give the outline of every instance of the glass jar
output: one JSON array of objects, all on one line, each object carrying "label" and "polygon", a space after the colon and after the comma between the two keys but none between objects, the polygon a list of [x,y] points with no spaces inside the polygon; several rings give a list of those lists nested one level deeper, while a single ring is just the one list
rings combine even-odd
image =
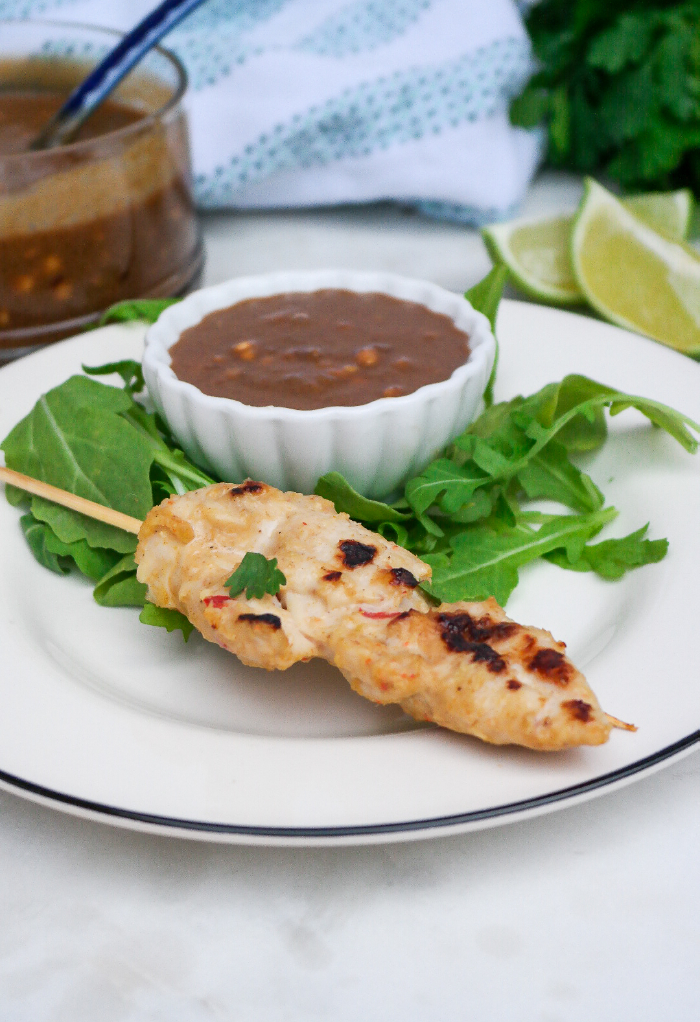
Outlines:
[{"label": "glass jar", "polygon": [[[113,303],[125,299],[174,296],[185,292],[197,279],[203,262],[200,232],[192,200],[188,129],[181,101],[187,85],[184,68],[172,54],[156,48],[141,61],[106,102],[114,105],[97,112],[102,132],[47,151],[0,151],[0,360],[76,333],[93,322]],[[4,96],[49,96],[67,95],[118,41],[119,33],[60,22],[0,22],[0,117]]]}]

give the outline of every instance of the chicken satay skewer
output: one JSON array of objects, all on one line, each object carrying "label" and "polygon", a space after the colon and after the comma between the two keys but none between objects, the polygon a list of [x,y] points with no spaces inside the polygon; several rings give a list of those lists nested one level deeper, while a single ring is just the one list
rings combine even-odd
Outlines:
[{"label": "chicken satay skewer", "polygon": [[105,523],[137,535],[143,523],[137,519],[115,510],[26,475],[4,467],[0,466],[0,481],[18,488]]},{"label": "chicken satay skewer", "polygon": [[[357,693],[379,704],[397,703],[412,716],[497,744],[517,744],[544,751],[603,743],[613,727],[634,730],[603,711],[583,676],[565,654],[565,646],[544,629],[521,625],[509,619],[495,600],[434,605],[420,585],[430,580],[431,568],[412,553],[355,522],[322,497],[283,492],[250,479],[242,484],[220,483],[165,500],[146,516],[135,557],[140,581],[147,583],[150,602],[182,612],[207,640],[219,644],[247,664],[271,670],[286,669],[294,663],[319,656],[338,668]],[[286,582],[278,589],[254,599],[229,591],[227,580],[250,551],[277,562]]]},{"label": "chicken satay skewer", "polygon": [[[544,750],[605,742],[611,728],[637,729],[602,712],[585,681],[548,632],[512,623],[494,600],[431,607],[414,588],[431,573],[421,560],[340,514],[323,498],[282,493],[261,483],[217,484],[165,502],[151,511],[144,522],[0,466],[0,480],[138,535],[139,578],[149,583],[149,598],[157,605],[181,610],[208,640],[218,643],[251,665],[277,670],[318,655],[338,667],[358,693],[375,702],[400,704],[411,715],[500,744],[513,743]],[[282,594],[257,600],[229,597],[223,582],[251,545],[271,545],[289,560],[290,583]],[[244,507],[231,517],[230,497],[242,498]],[[274,528],[264,518],[272,501]]]}]

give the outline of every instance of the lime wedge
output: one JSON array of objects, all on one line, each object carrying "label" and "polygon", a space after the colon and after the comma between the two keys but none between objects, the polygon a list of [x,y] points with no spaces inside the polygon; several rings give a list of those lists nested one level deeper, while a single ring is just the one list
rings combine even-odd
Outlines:
[{"label": "lime wedge", "polygon": [[680,241],[687,238],[693,214],[694,200],[692,192],[687,188],[670,192],[652,192],[628,197],[622,200],[623,204],[640,218],[649,226],[673,240]]},{"label": "lime wedge", "polygon": [[583,297],[574,277],[570,262],[569,245],[572,217],[563,216],[537,221],[521,219],[484,228],[481,233],[488,251],[495,263],[505,263],[514,281],[525,293],[538,300],[560,305],[570,305],[583,302]]},{"label": "lime wedge", "polygon": [[[560,216],[555,218],[539,220],[521,219],[487,227],[482,230],[482,237],[494,262],[503,263],[507,266],[515,283],[527,294],[538,300],[560,305],[570,305],[582,303],[584,299],[573,272],[569,252],[573,216]],[[671,239],[680,240],[686,237],[693,212],[693,195],[687,188],[679,191],[648,193],[623,199],[623,204],[648,225]]]},{"label": "lime wedge", "polygon": [[578,285],[590,305],[611,322],[644,334],[687,354],[700,354],[700,255],[682,242],[672,240],[649,227],[610,193],[591,179],[587,179],[583,200],[575,219],[571,237],[571,262]]}]

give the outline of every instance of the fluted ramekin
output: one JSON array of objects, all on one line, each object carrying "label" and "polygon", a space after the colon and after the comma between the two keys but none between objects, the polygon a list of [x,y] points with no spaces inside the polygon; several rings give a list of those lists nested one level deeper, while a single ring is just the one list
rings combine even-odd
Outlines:
[{"label": "fluted ramekin", "polygon": [[[428,282],[382,273],[329,270],[309,272],[284,272],[236,279],[197,291],[165,310],[147,333],[143,363],[144,377],[153,401],[188,456],[220,478],[234,482],[250,476],[286,490],[312,493],[318,478],[333,469],[343,474],[356,489],[369,497],[382,498],[419,471],[475,417],[494,362],[495,342],[489,323],[465,298]],[[421,304],[438,313],[444,314],[469,335],[470,356],[447,380],[425,386],[406,396],[379,399],[362,405],[302,410],[271,406],[249,406],[235,400],[207,395],[191,384],[178,379],[172,369],[169,350],[184,330],[200,322],[207,314],[246,299],[288,292],[309,292],[329,288],[380,293]]]}]

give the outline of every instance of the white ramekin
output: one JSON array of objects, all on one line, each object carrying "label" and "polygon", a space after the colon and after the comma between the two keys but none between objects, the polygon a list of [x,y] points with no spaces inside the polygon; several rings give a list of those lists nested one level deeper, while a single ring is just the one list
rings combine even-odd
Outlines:
[{"label": "white ramekin", "polygon": [[[146,335],[143,371],[150,395],[188,457],[224,480],[236,482],[251,476],[283,489],[311,493],[319,476],[334,469],[343,474],[356,489],[369,497],[384,497],[420,470],[475,417],[494,361],[495,341],[488,320],[461,296],[428,282],[382,273],[330,270],[309,272],[285,272],[236,279],[195,292],[164,311]],[[235,400],[207,395],[194,386],[178,379],[170,366],[169,349],[183,332],[210,313],[245,299],[287,292],[309,292],[327,288],[337,288],[360,292],[377,292],[418,303],[447,316],[469,335],[471,353],[466,363],[455,370],[450,378],[401,397],[379,399],[363,405],[302,410],[271,406],[249,406]]]}]

